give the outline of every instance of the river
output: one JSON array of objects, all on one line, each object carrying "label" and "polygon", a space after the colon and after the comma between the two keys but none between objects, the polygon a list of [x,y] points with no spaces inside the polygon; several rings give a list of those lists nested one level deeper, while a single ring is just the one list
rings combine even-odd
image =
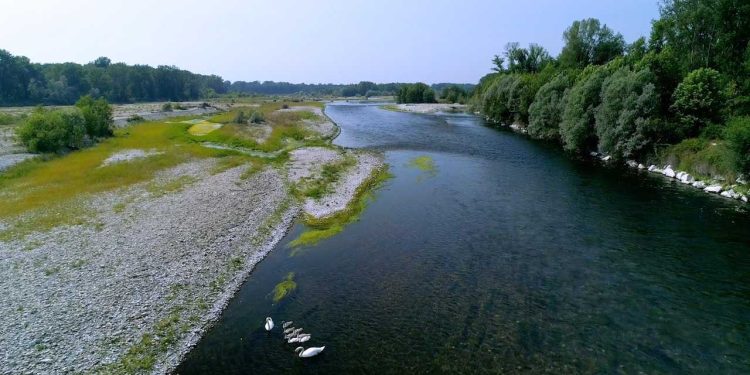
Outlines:
[{"label": "river", "polygon": [[[252,273],[219,320],[177,370],[180,374],[285,373],[515,373],[750,373],[750,214],[744,204],[709,195],[655,175],[572,160],[558,149],[511,132],[488,127],[477,117],[465,115],[420,115],[387,111],[372,105],[333,103],[325,111],[343,129],[335,144],[383,150],[394,177],[378,190],[359,220],[334,237],[295,252],[287,245],[305,229],[298,223]],[[278,327],[286,319],[313,335],[309,346],[327,346],[320,356],[305,360],[295,357],[294,346],[283,342],[278,328],[269,334],[262,327],[265,316],[272,316]],[[299,287],[279,303],[273,304],[271,290],[291,271]],[[415,168],[413,159],[433,161],[435,169]]]}]

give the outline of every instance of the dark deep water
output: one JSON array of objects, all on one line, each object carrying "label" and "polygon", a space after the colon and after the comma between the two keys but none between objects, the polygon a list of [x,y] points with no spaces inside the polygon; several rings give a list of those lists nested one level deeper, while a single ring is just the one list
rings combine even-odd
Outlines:
[{"label": "dark deep water", "polygon": [[[745,206],[661,178],[572,161],[557,149],[509,132],[487,128],[474,116],[433,116],[388,112],[375,106],[331,104],[326,113],[343,128],[337,145],[383,149],[394,177],[381,188],[360,219],[339,234],[291,257],[287,243],[304,230],[300,224],[258,265],[217,324],[196,347],[177,371],[182,374],[303,373],[598,373],[750,373],[750,214]],[[304,360],[294,356],[295,345],[283,343],[278,327],[270,335],[261,328],[265,317],[272,316],[278,325],[288,319],[314,336],[305,346],[327,346],[319,357]],[[272,303],[271,292],[289,271],[296,273],[297,290],[279,304]],[[424,155],[432,157],[438,169],[433,174],[408,166],[411,159]]]}]

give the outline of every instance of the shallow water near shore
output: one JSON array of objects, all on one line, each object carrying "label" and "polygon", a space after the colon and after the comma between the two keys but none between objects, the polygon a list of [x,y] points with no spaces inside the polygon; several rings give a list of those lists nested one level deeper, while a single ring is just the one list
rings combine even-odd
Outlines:
[{"label": "shallow water near shore", "polygon": [[[750,216],[747,205],[709,195],[660,177],[571,160],[557,149],[506,131],[487,128],[479,118],[465,115],[419,115],[386,111],[375,106],[335,103],[327,106],[326,112],[342,129],[337,145],[383,149],[394,177],[378,190],[359,221],[346,227],[342,233],[298,252],[293,258],[288,244],[305,229],[298,223],[269,255],[259,263],[214,328],[209,331],[176,372],[183,374],[280,373],[499,373],[510,372],[597,373],[750,373]],[[327,346],[320,356],[305,360],[295,357],[293,345],[282,341],[281,320],[290,320],[313,336],[304,346]],[[297,287],[279,302],[273,302],[273,289],[292,271]],[[429,172],[413,166],[414,159],[428,156],[434,165]],[[262,328],[266,315],[275,318],[277,328],[269,334]]]}]

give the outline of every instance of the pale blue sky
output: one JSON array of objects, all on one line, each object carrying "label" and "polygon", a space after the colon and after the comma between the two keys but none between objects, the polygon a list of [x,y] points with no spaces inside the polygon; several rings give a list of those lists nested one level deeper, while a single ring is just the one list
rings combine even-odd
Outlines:
[{"label": "pale blue sky", "polygon": [[314,83],[326,82],[345,83],[367,80],[378,82],[410,81],[439,82],[475,82],[490,70],[492,56],[501,52],[506,42],[539,43],[556,56],[562,47],[562,31],[576,19],[595,17],[623,34],[627,42],[649,34],[651,20],[658,17],[658,0],[514,0],[475,0],[453,1],[433,0],[399,1],[320,0],[316,1],[266,0],[161,1],[128,0],[0,0],[0,47],[18,55],[24,55],[36,62],[88,62],[103,54],[118,62],[176,66],[196,72],[218,74],[229,80],[267,80]]}]

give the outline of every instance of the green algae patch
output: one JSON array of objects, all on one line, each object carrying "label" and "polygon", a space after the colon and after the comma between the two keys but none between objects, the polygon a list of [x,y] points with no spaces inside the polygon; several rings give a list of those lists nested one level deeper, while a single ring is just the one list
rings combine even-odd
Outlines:
[{"label": "green algae patch", "polygon": [[294,272],[289,272],[283,281],[278,284],[274,287],[273,294],[273,300],[275,303],[280,301],[284,298],[290,293],[296,289],[297,285],[295,281],[293,280],[294,276]]},{"label": "green algae patch", "polygon": [[201,121],[203,122],[196,123],[187,130],[191,135],[198,136],[203,136],[208,134],[222,127],[222,123],[214,123],[206,121]]},{"label": "green algae patch", "polygon": [[295,248],[290,255],[293,256],[299,254],[299,247],[306,246],[314,246],[323,240],[331,237],[343,231],[345,226],[354,222],[358,221],[362,213],[370,202],[374,199],[374,191],[378,189],[384,182],[393,177],[389,170],[387,164],[374,171],[370,177],[361,185],[357,189],[354,196],[345,209],[327,217],[317,218],[311,215],[305,215],[304,222],[308,229],[297,238],[289,243],[290,247]]},{"label": "green algae patch", "polygon": [[435,173],[437,172],[437,168],[434,161],[432,157],[426,155],[422,155],[414,158],[407,164],[410,167],[415,168],[421,171],[426,172]]}]

